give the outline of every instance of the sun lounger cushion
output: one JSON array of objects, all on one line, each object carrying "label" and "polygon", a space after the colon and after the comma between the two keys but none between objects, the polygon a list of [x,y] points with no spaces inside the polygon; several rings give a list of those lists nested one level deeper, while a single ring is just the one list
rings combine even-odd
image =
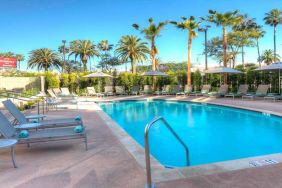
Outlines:
[{"label": "sun lounger cushion", "polygon": [[19,138],[27,138],[29,136],[29,132],[26,130],[21,130],[18,135]]},{"label": "sun lounger cushion", "polygon": [[265,96],[268,97],[275,97],[280,95],[276,93],[275,93],[269,93]]}]

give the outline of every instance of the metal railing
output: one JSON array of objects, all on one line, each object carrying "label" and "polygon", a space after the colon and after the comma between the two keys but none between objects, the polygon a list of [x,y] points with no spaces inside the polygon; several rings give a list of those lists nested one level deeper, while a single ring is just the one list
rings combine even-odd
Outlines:
[{"label": "metal railing", "polygon": [[188,167],[190,163],[189,158],[189,150],[187,146],[177,134],[163,117],[160,116],[155,118],[150,122],[146,125],[144,133],[145,151],[146,169],[147,179],[147,183],[146,188],[153,188],[154,186],[152,182],[151,171],[150,157],[149,144],[149,131],[152,126],[158,121],[162,121],[164,124],[168,129],[181,144],[184,148],[186,153],[186,163]]},{"label": "metal railing", "polygon": [[[3,97],[8,99],[6,100],[11,99],[15,100],[14,99],[21,101],[28,102],[34,101],[32,102],[36,103],[37,109],[37,113],[40,114],[40,102],[42,102],[42,112],[44,115],[45,111],[45,108],[44,106],[46,106],[46,107],[47,108],[47,106],[48,105],[45,105],[45,99],[44,98],[28,99],[23,98],[27,96],[23,96],[20,94],[8,91],[3,91],[1,92],[0,93],[0,97]],[[46,108],[46,111],[47,111],[47,109]],[[30,96],[31,98],[31,95]]]}]

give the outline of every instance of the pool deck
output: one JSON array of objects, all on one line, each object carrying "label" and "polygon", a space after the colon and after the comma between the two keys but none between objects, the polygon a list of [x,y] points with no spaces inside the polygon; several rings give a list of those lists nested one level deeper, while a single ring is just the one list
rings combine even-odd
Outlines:
[{"label": "pool deck", "polygon": [[[144,96],[125,96],[121,97],[93,98],[87,98],[87,102],[80,102],[78,111],[72,106],[67,109],[48,112],[48,118],[74,117],[78,114],[82,116],[85,125],[87,129],[88,135],[89,150],[85,152],[84,143],[79,140],[31,144],[30,149],[23,145],[16,146],[16,158],[19,168],[14,169],[10,160],[8,150],[0,150],[0,185],[6,188],[13,187],[23,188],[44,187],[60,188],[64,187],[127,188],[141,188],[145,187],[146,179],[144,168],[128,150],[125,146],[123,142],[116,134],[108,124],[110,120],[102,116],[100,111],[91,101],[109,101],[129,99],[139,99],[156,98],[170,100],[180,100],[223,105],[238,107],[282,115],[282,102],[258,101],[207,98],[203,97],[185,97],[163,96],[152,97]],[[155,183],[156,187],[170,188],[187,187],[195,187],[199,188],[203,187],[240,187],[244,188],[253,187],[282,187],[282,163],[273,165],[230,171],[205,175],[196,175],[189,178],[178,178],[175,180],[170,180],[171,178],[163,176],[160,180]],[[85,97],[82,101],[86,101]]]}]

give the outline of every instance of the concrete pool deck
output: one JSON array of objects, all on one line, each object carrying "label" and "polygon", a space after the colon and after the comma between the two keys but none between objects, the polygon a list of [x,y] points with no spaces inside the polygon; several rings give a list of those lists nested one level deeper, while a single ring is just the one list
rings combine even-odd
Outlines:
[{"label": "concrete pool deck", "polygon": [[[124,96],[126,97],[90,98],[86,100],[90,102],[81,102],[78,110],[69,109],[65,110],[52,111],[48,113],[48,118],[73,117],[78,114],[82,116],[88,131],[89,150],[85,151],[84,146],[82,141],[51,142],[47,143],[33,144],[28,148],[24,145],[19,145],[16,149],[16,158],[19,168],[14,170],[9,158],[8,151],[0,150],[0,182],[1,186],[10,187],[71,187],[100,187],[104,188],[119,187],[144,187],[146,180],[144,165],[140,165],[136,158],[128,152],[128,148],[125,147],[123,142],[109,126],[110,119],[102,115],[100,111],[89,101],[102,101],[106,100],[110,101],[128,99],[146,99],[148,96]],[[282,163],[278,164],[261,167],[251,168],[241,170],[225,171],[209,175],[195,174],[194,177],[186,178],[178,174],[176,179],[174,169],[170,170],[172,173],[168,176],[161,174],[162,179],[155,181],[156,187],[282,187]],[[241,107],[275,114],[282,115],[282,102],[249,101],[241,100],[205,98],[204,97],[192,98],[168,96],[152,97],[170,100],[180,100],[201,102]],[[154,172],[160,166],[152,166]],[[272,158],[277,157],[275,153]],[[139,159],[144,162],[144,158]]]}]

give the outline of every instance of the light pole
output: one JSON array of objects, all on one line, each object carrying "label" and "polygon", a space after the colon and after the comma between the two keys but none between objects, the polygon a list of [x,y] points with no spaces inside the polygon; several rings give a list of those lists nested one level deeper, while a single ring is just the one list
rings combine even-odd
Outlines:
[{"label": "light pole", "polygon": [[206,26],[203,28],[199,28],[198,31],[200,32],[204,32],[205,36],[205,70],[209,69],[208,68],[208,64],[207,49],[207,34],[208,28],[211,26],[206,25],[208,26]]},{"label": "light pole", "polygon": [[66,40],[62,40],[63,46],[63,62],[64,60],[63,64],[63,68],[62,72],[66,71],[65,70],[65,62],[66,64],[65,60],[66,48],[65,50]]}]

